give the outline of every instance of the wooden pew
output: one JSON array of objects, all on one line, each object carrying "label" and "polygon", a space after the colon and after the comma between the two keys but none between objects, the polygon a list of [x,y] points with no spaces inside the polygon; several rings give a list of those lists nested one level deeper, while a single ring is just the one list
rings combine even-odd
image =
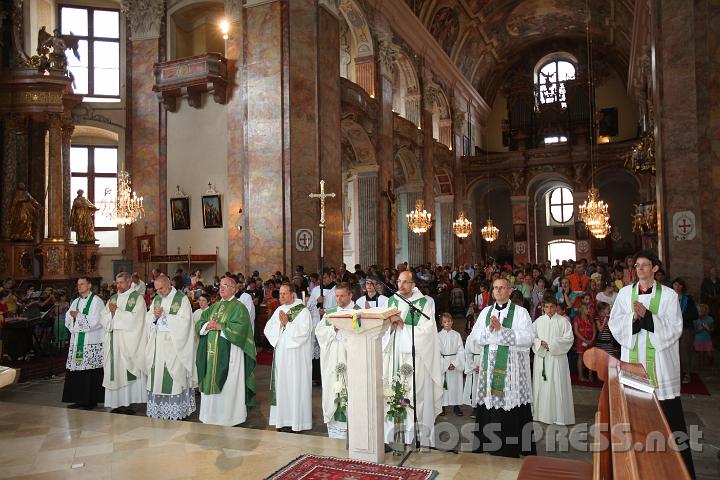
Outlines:
[{"label": "wooden pew", "polygon": [[[596,425],[608,425],[601,432],[603,439],[596,437],[596,447],[601,440],[612,447],[601,450],[594,448],[593,463],[546,457],[525,457],[517,479],[600,479],[604,480],[666,478],[676,480],[689,479],[690,475],[680,453],[667,445],[663,448],[655,446],[653,439],[661,439],[669,444],[672,440],[670,428],[655,395],[636,390],[620,384],[618,376],[618,368],[647,378],[645,368],[640,364],[630,364],[619,360],[594,347],[583,354],[585,366],[598,373],[598,378],[604,382],[595,418]],[[644,447],[639,449],[631,448],[636,445]],[[663,451],[653,452],[653,447]]]}]

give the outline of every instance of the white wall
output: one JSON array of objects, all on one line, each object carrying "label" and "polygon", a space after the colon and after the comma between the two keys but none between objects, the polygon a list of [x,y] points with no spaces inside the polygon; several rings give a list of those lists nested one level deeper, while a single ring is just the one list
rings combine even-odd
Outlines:
[{"label": "white wall", "polygon": [[[190,197],[190,206],[191,230],[172,230],[169,199],[166,206],[168,222],[168,254],[176,254],[178,248],[185,254],[191,246],[193,254],[213,254],[219,246],[218,271],[221,276],[226,271],[228,250],[227,229],[236,227],[228,224],[229,213],[227,209],[227,117],[225,107],[215,102],[209,95],[204,95],[202,108],[196,109],[189,106],[186,100],[181,101],[177,112],[167,114],[167,185],[168,197],[172,197],[178,184]],[[203,228],[201,205],[201,200],[208,187],[209,181],[221,195],[222,205],[223,228]],[[212,265],[202,266],[203,276],[207,280],[212,279],[216,268]]]},{"label": "white wall", "polygon": [[610,78],[606,79],[596,87],[596,107],[598,111],[605,108],[618,108],[618,136],[610,138],[613,143],[635,138],[637,134],[639,116],[638,107],[635,101],[628,97],[626,91],[626,87],[615,72],[611,70]]},{"label": "white wall", "polygon": [[[498,92],[495,97],[490,114],[488,118],[488,144],[485,148],[489,148],[489,152],[499,152],[508,151],[507,147],[503,146],[502,139],[502,121],[507,119],[508,115],[507,108],[507,101],[505,96],[500,92]],[[484,138],[481,143],[485,143]]]}]

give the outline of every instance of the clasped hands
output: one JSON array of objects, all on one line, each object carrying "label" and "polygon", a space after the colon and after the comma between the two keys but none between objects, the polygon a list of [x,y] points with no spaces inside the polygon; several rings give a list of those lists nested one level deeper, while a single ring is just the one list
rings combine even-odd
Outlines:
[{"label": "clasped hands", "polygon": [[281,310],[279,313],[279,317],[280,323],[283,328],[286,327],[287,324],[289,320],[287,313]]},{"label": "clasped hands", "polygon": [[221,326],[214,318],[210,318],[212,319],[206,324],[206,331],[215,330],[215,331],[219,331],[221,330]]},{"label": "clasped hands", "polygon": [[637,301],[635,301],[633,305],[634,320],[635,319],[641,319],[646,315],[647,309],[641,302]]},{"label": "clasped hands", "polygon": [[156,320],[160,318],[163,315],[164,311],[162,307],[158,307],[154,308],[154,316]]},{"label": "clasped hands", "polygon": [[113,303],[109,303],[108,306],[112,316],[114,316],[117,309],[117,304]]},{"label": "clasped hands", "polygon": [[497,316],[493,315],[492,317],[491,315],[489,329],[491,333],[498,331],[502,329],[502,325],[500,321]]},{"label": "clasped hands", "polygon": [[399,315],[394,315],[389,318],[390,322],[390,327],[392,331],[403,328],[404,323],[402,319]]}]

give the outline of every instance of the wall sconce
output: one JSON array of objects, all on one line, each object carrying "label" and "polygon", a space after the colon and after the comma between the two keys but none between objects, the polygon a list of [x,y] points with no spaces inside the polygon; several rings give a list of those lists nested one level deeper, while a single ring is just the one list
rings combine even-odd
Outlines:
[{"label": "wall sconce", "polygon": [[242,222],[241,215],[243,211],[242,208],[239,208],[238,211],[238,219],[236,222],[235,226],[238,231],[241,231],[242,229]]}]

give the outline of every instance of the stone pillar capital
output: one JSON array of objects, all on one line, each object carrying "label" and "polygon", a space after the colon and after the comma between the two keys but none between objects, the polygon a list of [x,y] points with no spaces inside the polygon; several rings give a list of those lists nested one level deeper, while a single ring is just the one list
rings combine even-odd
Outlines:
[{"label": "stone pillar capital", "polygon": [[165,12],[163,0],[122,0],[121,5],[122,12],[127,16],[131,40],[137,40],[156,39],[160,37],[160,29],[162,20]]},{"label": "stone pillar capital", "polygon": [[393,43],[391,37],[386,37],[380,40],[379,39],[377,56],[380,69],[380,74],[392,82],[393,75],[396,67],[397,58],[399,53],[399,46]]}]

